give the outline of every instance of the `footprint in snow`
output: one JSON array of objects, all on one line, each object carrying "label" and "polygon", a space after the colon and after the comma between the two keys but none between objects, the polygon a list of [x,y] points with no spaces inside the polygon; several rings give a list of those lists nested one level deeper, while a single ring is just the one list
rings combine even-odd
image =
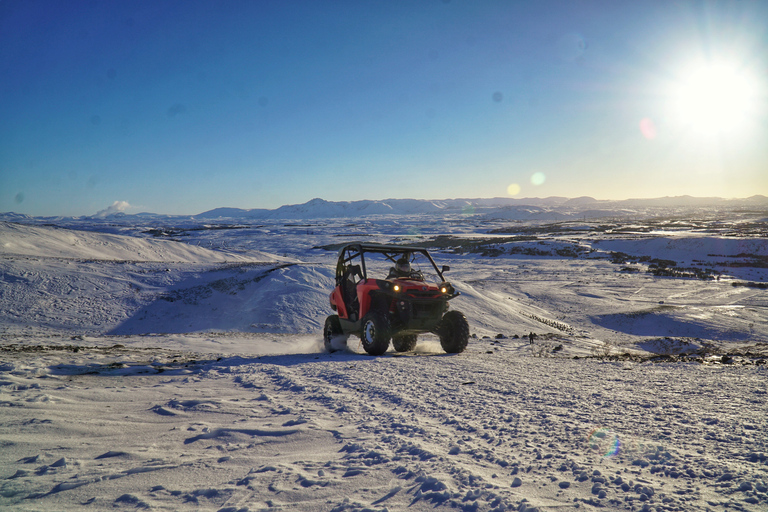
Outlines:
[{"label": "footprint in snow", "polygon": [[190,444],[202,439],[212,439],[222,437],[226,437],[235,434],[242,434],[254,437],[277,437],[290,435],[300,431],[297,429],[275,430],[255,429],[240,429],[220,428],[189,438],[184,441],[184,444]]},{"label": "footprint in snow", "polygon": [[96,460],[119,457],[127,457],[131,456],[126,452],[120,451],[108,451],[94,458]]},{"label": "footprint in snow", "polygon": [[159,415],[166,416],[174,416],[178,415],[178,413],[174,411],[168,409],[162,406],[158,405],[154,406],[153,406],[150,410],[154,412]]}]

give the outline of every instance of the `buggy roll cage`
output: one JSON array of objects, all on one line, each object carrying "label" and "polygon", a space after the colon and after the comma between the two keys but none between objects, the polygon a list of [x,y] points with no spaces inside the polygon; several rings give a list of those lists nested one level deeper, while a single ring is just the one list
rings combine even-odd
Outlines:
[{"label": "buggy roll cage", "polygon": [[[355,243],[344,246],[340,250],[336,270],[336,280],[337,286],[342,281],[345,273],[356,273],[357,270],[361,271],[360,275],[363,279],[367,278],[366,264],[364,254],[367,253],[376,253],[384,255],[387,259],[395,263],[398,257],[407,254],[418,253],[426,257],[432,265],[440,279],[445,282],[443,272],[449,271],[449,266],[445,265],[439,268],[429,253],[425,248],[410,246],[375,244],[365,244]],[[355,265],[349,263],[359,257],[362,269],[354,269]]]}]

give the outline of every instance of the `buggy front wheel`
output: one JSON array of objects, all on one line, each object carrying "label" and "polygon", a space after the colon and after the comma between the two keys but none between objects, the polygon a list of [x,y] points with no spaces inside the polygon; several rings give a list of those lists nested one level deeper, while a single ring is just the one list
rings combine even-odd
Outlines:
[{"label": "buggy front wheel", "polygon": [[362,331],[360,335],[363,347],[366,352],[371,355],[380,355],[385,353],[388,348],[390,340],[389,323],[387,319],[383,314],[374,311],[367,314],[363,319],[361,327]]},{"label": "buggy front wheel", "polygon": [[466,349],[469,339],[469,327],[466,318],[461,312],[452,310],[445,313],[436,331],[440,339],[441,346],[446,353],[458,353],[462,352]]}]

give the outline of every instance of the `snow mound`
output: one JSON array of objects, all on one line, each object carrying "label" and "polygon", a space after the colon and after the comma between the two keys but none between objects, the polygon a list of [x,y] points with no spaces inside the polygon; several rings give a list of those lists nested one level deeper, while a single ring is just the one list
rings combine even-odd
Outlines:
[{"label": "snow mound", "polygon": [[[663,306],[625,313],[616,313],[590,316],[591,321],[595,324],[618,332],[636,336],[657,337],[677,337],[682,336],[690,338],[726,341],[748,341],[755,336],[748,325],[760,320],[759,316],[741,306],[704,307],[683,306]],[[734,331],[734,325],[740,328]],[[648,350],[655,353],[659,352]]]},{"label": "snow mound", "polygon": [[200,277],[179,283],[172,289],[156,295],[154,300],[138,310],[109,333],[118,335],[161,333],[177,333],[222,331],[231,332],[311,333],[320,331],[328,309],[328,291],[333,288],[333,270],[322,266],[285,264],[269,267],[258,265],[211,271]]},{"label": "snow mound", "polygon": [[87,232],[57,227],[25,225],[0,221],[0,254],[9,255],[88,260],[151,262],[208,263],[246,261],[277,261],[278,257],[259,252],[248,255],[233,254],[202,248],[175,241],[153,240],[111,234]]}]

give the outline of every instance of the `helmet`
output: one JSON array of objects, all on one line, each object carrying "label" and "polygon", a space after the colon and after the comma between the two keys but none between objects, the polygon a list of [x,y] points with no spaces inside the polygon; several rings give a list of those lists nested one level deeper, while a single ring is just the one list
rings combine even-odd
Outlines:
[{"label": "helmet", "polygon": [[409,262],[407,258],[403,257],[403,258],[398,259],[396,263],[396,268],[399,272],[404,273],[410,273],[411,269],[411,267]]}]

